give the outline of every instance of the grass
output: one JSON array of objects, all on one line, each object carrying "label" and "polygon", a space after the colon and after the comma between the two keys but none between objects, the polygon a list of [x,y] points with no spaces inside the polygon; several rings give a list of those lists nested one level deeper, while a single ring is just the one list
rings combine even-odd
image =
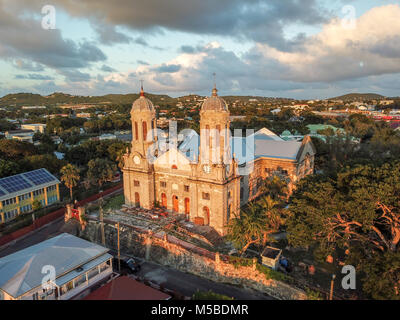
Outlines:
[{"label": "grass", "polygon": [[125,199],[123,194],[120,194],[113,197],[107,199],[105,205],[104,204],[103,209],[106,213],[106,211],[111,210],[120,209],[123,204],[125,203]]}]

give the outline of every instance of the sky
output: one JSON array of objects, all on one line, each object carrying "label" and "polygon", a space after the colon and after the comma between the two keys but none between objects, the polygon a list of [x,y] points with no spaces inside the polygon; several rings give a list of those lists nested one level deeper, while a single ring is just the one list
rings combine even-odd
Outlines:
[{"label": "sky", "polygon": [[148,0],[82,0],[0,0],[0,96],[20,92],[30,92],[44,95],[60,92],[83,96],[139,92],[140,80],[144,80],[145,91],[174,97],[189,94],[210,95],[214,82],[214,72],[220,95],[250,95],[304,99],[323,99],[353,92],[381,94],[385,96],[400,96],[400,1],[388,0]]}]

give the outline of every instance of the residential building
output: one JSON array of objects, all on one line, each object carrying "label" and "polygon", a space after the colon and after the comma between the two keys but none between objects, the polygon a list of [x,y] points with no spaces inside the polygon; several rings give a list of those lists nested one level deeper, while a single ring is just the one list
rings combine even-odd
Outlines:
[{"label": "residential building", "polygon": [[0,224],[7,222],[15,218],[22,213],[27,213],[33,211],[33,201],[38,200],[44,207],[60,201],[59,187],[60,181],[45,169],[41,169],[35,170],[0,179]]},{"label": "residential building", "polygon": [[92,287],[108,280],[112,274],[112,256],[108,253],[109,249],[66,233],[59,235],[0,259],[0,300],[61,300],[78,299],[90,293]]},{"label": "residential building", "polygon": [[13,130],[7,131],[5,132],[5,136],[6,138],[11,140],[12,139],[20,141],[24,141],[26,142],[33,143],[34,130],[22,129],[20,130]]},{"label": "residential building", "polygon": [[37,132],[44,133],[46,128],[46,124],[22,124],[21,127],[21,129],[31,130],[35,132]]}]

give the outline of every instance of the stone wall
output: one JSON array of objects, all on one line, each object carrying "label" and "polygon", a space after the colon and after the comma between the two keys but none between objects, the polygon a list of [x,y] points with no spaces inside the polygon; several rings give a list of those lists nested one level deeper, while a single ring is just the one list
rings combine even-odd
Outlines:
[{"label": "stone wall", "polygon": [[[278,299],[289,300],[306,299],[306,294],[302,291],[279,281],[271,279],[266,279],[265,275],[257,270],[255,265],[247,267],[240,266],[236,267],[219,259],[219,254],[216,254],[214,259],[193,252],[177,244],[180,240],[170,236],[154,235],[142,234],[127,226],[120,226],[120,244],[121,254],[129,254],[163,265],[185,272],[190,273],[218,282],[232,284],[259,291]],[[101,223],[90,220],[85,230],[81,232],[81,237],[94,242],[101,244]],[[106,244],[111,248],[117,248],[117,231],[115,227],[107,224],[104,225]]]}]

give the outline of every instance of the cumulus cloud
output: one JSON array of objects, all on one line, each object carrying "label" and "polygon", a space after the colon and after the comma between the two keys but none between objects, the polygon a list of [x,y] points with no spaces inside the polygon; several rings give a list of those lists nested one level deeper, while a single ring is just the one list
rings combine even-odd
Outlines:
[{"label": "cumulus cloud", "polygon": [[[292,43],[284,38],[284,26],[295,24],[315,25],[324,22],[330,14],[322,8],[317,0],[217,0],[167,0],[149,0],[145,1],[137,0],[122,0],[116,1],[102,0],[92,1],[52,0],[53,5],[63,8],[71,15],[77,17],[89,18],[99,33],[100,37],[105,43],[124,42],[129,40],[127,36],[115,30],[115,26],[121,26],[135,31],[160,32],[168,30],[210,35],[221,35],[267,43],[276,47],[289,49]],[[25,8],[37,8],[44,2],[40,0],[19,0],[20,5]]]}]

